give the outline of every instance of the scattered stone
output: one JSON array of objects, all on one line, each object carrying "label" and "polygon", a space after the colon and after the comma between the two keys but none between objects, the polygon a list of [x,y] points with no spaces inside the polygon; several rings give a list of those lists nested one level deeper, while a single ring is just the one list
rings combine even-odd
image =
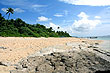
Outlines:
[{"label": "scattered stone", "polygon": [[95,45],[99,45],[99,43],[95,43]]},{"label": "scattered stone", "polygon": [[89,48],[100,48],[97,46],[90,45],[90,46],[87,47]]},{"label": "scattered stone", "polygon": [[81,49],[81,45],[79,45],[79,49]]},{"label": "scattered stone", "polygon": [[92,48],[94,46],[89,45],[91,46],[88,46],[88,48]]},{"label": "scattered stone", "polygon": [[87,41],[82,41],[83,43],[87,43]]}]

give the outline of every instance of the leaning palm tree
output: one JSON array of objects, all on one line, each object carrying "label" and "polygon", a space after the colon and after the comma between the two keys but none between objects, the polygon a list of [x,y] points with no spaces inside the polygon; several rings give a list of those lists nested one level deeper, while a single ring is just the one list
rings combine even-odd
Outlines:
[{"label": "leaning palm tree", "polygon": [[8,17],[9,20],[10,14],[13,14],[14,13],[14,9],[10,8],[8,8],[7,11],[6,15],[9,14]]}]

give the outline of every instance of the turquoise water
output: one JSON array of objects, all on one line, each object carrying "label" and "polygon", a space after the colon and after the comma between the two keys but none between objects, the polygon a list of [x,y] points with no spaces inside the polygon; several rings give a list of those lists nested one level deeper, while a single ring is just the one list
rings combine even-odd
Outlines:
[{"label": "turquoise water", "polygon": [[97,40],[104,40],[104,42],[100,45],[101,49],[104,49],[110,51],[110,37],[101,37],[94,39]]},{"label": "turquoise water", "polygon": [[110,37],[99,37],[97,38],[95,39],[97,40],[110,40]]},{"label": "turquoise water", "polygon": [[97,38],[92,39],[95,40],[104,40],[104,41],[101,45],[100,43],[100,48],[105,50],[110,51],[110,37],[99,37]]}]

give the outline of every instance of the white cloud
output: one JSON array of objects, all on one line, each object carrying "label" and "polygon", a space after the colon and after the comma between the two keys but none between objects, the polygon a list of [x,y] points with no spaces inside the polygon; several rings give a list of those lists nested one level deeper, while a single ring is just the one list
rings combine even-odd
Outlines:
[{"label": "white cloud", "polygon": [[97,26],[95,25],[101,24],[101,21],[96,19],[97,20],[89,20],[88,17],[89,17],[86,13],[82,12],[77,16],[81,19],[79,20],[75,20],[75,21],[72,25],[72,29],[79,32],[84,32],[82,31],[86,32],[90,30],[91,30]]},{"label": "white cloud", "polygon": [[100,16],[95,16],[94,18],[98,19],[102,18]]},{"label": "white cloud", "polygon": [[62,17],[64,15],[58,14],[53,15],[57,17]]},{"label": "white cloud", "polygon": [[48,26],[53,28],[53,30],[58,31],[58,27],[60,27],[60,26],[55,24],[51,22],[48,24],[50,25]]},{"label": "white cloud", "polygon": [[83,12],[82,12],[77,16],[80,18],[84,18],[85,19],[89,17],[88,15],[87,15]]},{"label": "white cloud", "polygon": [[33,9],[32,12],[33,10],[41,14],[45,14],[45,10],[43,8],[48,6],[49,5],[45,5],[33,4],[30,9]]},{"label": "white cloud", "polygon": [[42,16],[37,18],[39,19],[36,21],[46,21],[53,20],[51,18],[47,18],[47,17]]},{"label": "white cloud", "polygon": [[35,4],[33,5],[31,6],[36,8],[37,7],[46,7],[48,5],[41,5]]},{"label": "white cloud", "polygon": [[83,5],[96,6],[110,6],[110,0],[58,0],[69,4],[78,5]]},{"label": "white cloud", "polygon": [[7,9],[9,8],[3,8],[1,9],[3,12],[7,12]]},{"label": "white cloud", "polygon": [[15,8],[14,11],[19,13],[26,12],[24,10],[19,8]]},{"label": "white cloud", "polygon": [[[14,10],[14,12],[16,12],[20,13],[25,12],[23,9],[17,8],[13,8]],[[5,12],[7,12],[7,9],[9,8],[2,8],[1,10]]]},{"label": "white cloud", "polygon": [[[47,23],[47,28],[52,27],[53,30],[56,31],[65,31],[67,30],[63,30],[65,29],[59,25],[55,24],[51,22],[48,24]],[[57,28],[60,27],[59,29]]]},{"label": "white cloud", "polygon": [[63,13],[56,13],[54,16],[58,17],[62,17],[68,15],[68,11],[66,10],[64,10]]},{"label": "white cloud", "polygon": [[[65,33],[65,31],[71,34],[72,32],[73,34],[73,30],[70,26],[66,26],[62,27],[60,25],[52,23],[51,21],[49,24],[46,24],[47,28],[52,27],[53,30],[56,31],[64,31]],[[58,28],[59,26],[59,30]]]},{"label": "white cloud", "polygon": [[[48,27],[52,27],[54,29],[52,30],[59,31],[67,31],[70,35],[77,34],[77,35],[82,34],[83,36],[83,32],[85,34],[91,31],[90,30],[92,31],[98,24],[101,24],[101,21],[99,19],[95,19],[91,20],[87,18],[91,17],[84,12],[82,12],[76,16],[80,17],[79,18],[79,20],[75,20],[73,23],[73,24],[66,26],[62,27],[59,25],[55,24],[51,22],[48,24],[47,25]],[[60,27],[60,29],[57,28]],[[71,21],[72,21],[72,20],[71,19]]]}]

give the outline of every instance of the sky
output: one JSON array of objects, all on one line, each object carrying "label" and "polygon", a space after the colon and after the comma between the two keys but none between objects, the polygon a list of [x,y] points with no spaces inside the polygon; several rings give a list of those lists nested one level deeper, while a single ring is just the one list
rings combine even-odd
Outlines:
[{"label": "sky", "polygon": [[[54,31],[66,31],[72,36],[82,36],[80,37],[87,36],[97,36],[110,35],[110,0],[0,0],[0,13],[3,15],[5,15],[7,8],[11,7],[12,8],[14,9],[14,14],[10,16],[10,19],[13,19],[20,18],[27,23],[31,24],[35,24],[40,23],[38,24],[45,25],[48,29],[48,27],[52,27]],[[57,29],[57,27],[60,27],[60,29]],[[9,17],[5,16],[6,19]]]}]

